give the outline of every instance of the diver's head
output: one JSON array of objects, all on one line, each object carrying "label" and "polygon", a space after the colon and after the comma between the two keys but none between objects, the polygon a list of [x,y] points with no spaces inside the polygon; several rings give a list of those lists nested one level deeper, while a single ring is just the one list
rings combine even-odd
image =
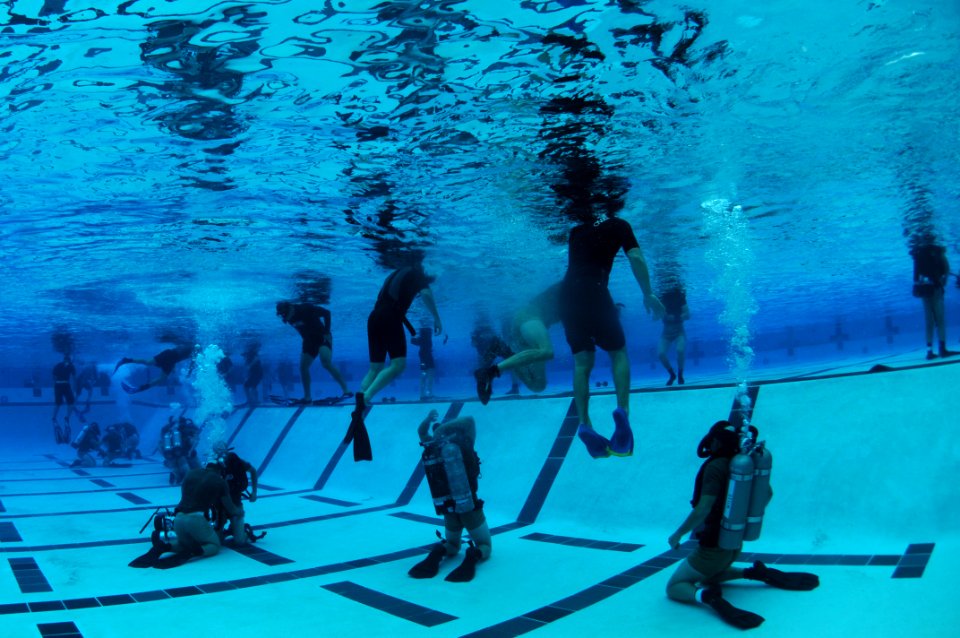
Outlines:
[{"label": "diver's head", "polygon": [[218,441],[212,445],[212,453],[216,458],[220,459],[224,459],[227,455],[233,448],[229,447],[225,441]]},{"label": "diver's head", "polygon": [[276,315],[281,317],[283,323],[288,323],[288,315],[290,311],[291,307],[290,302],[285,301],[281,301],[276,303]]},{"label": "diver's head", "polygon": [[721,420],[714,424],[700,442],[697,453],[700,458],[715,457],[731,458],[739,452],[740,440],[735,428],[727,420]]}]

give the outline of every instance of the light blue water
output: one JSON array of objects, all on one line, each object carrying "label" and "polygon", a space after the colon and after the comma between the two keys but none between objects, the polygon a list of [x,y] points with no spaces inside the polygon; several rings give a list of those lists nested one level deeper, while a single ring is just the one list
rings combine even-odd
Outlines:
[{"label": "light blue water", "polygon": [[[622,216],[634,225],[657,284],[679,278],[686,283],[692,317],[687,327],[698,365],[726,370],[732,341],[754,350],[744,376],[761,366],[901,352],[922,346],[920,304],[910,297],[909,236],[928,229],[955,255],[958,238],[958,6],[952,2],[670,2],[559,0],[554,2],[426,1],[98,3],[96,10],[72,0],[35,0],[0,7],[0,149],[5,175],[1,185],[0,376],[14,387],[35,376],[48,385],[54,332],[71,333],[78,357],[108,364],[123,355],[151,356],[171,332],[218,345],[238,359],[245,344],[258,339],[268,364],[297,357],[299,338],[273,316],[274,301],[328,291],[339,360],[355,381],[365,368],[365,315],[397,254],[418,249],[441,275],[434,288],[451,341],[436,351],[440,370],[459,379],[473,365],[468,336],[480,314],[495,321],[563,274],[568,223],[559,213],[569,161],[591,162],[631,183]],[[625,313],[635,375],[649,373],[659,327],[644,314],[626,263],[619,262],[610,284]],[[733,229],[716,227],[716,202],[742,215]],[[555,330],[557,380],[568,378],[563,334]],[[958,313],[953,289],[948,294],[947,320]]]}]

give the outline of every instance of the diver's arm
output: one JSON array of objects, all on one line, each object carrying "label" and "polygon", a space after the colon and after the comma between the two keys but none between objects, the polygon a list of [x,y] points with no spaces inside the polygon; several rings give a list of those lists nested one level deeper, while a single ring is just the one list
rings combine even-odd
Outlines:
[{"label": "diver's arm", "polygon": [[649,312],[652,312],[655,318],[659,318],[663,316],[665,310],[659,299],[653,294],[650,282],[649,271],[641,249],[637,246],[626,252],[631,268],[632,272],[644,295],[643,300],[645,309]]},{"label": "diver's arm", "polygon": [[681,313],[681,320],[685,321],[689,319],[690,318],[690,314],[689,307],[685,304],[684,303]]},{"label": "diver's arm", "polygon": [[325,332],[330,332],[332,323],[331,322],[331,313],[328,309],[321,307],[317,307],[317,311],[322,322],[324,326]]},{"label": "diver's arm", "polygon": [[441,319],[439,315],[431,288],[426,287],[420,292],[420,296],[424,304],[432,315],[434,320],[434,334],[438,336],[444,333]]},{"label": "diver's arm", "polygon": [[460,417],[437,426],[434,430],[434,436],[443,436],[455,432],[459,432],[473,444],[476,437],[476,427],[473,417]]},{"label": "diver's arm", "polygon": [[249,501],[254,503],[257,499],[258,479],[258,473],[255,467],[251,463],[246,463],[245,471],[249,472],[250,478],[250,482],[251,488]]},{"label": "diver's arm", "polygon": [[431,410],[418,427],[418,433],[421,443],[429,441],[432,437],[430,433],[430,426],[439,419],[439,413],[435,410]]},{"label": "diver's arm", "polygon": [[716,495],[701,495],[698,504],[693,509],[677,530],[669,537],[668,541],[671,548],[676,549],[680,544],[680,539],[705,521],[711,510],[716,500]]}]

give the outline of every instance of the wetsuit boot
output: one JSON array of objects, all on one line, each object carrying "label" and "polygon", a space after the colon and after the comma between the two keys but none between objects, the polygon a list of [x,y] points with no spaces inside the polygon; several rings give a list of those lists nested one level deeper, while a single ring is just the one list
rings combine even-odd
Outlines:
[{"label": "wetsuit boot", "polygon": [[153,567],[163,554],[172,551],[172,545],[161,540],[161,532],[155,529],[151,535],[152,548],[144,554],[136,558],[128,564],[130,567],[141,568]]}]

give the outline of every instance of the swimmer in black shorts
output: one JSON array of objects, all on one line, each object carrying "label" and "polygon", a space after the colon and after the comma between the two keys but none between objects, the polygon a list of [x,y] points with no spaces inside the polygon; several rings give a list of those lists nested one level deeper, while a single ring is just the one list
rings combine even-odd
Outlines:
[{"label": "swimmer in black shorts", "polygon": [[[616,255],[622,249],[627,256],[634,276],[642,291],[644,307],[656,317],[662,316],[664,309],[660,301],[652,292],[647,264],[630,224],[614,216],[622,206],[622,197],[612,197],[601,207],[581,203],[572,205],[568,211],[579,219],[580,224],[571,230],[569,238],[568,267],[560,291],[560,313],[567,341],[574,356],[574,399],[580,419],[578,435],[585,443],[591,456],[597,458],[611,455],[630,456],[633,450],[633,437],[629,422],[630,365],[627,354],[625,337],[619,318],[619,312],[607,288],[609,275]],[[616,429],[609,441],[594,431],[588,410],[590,381],[597,345],[610,355],[618,408],[613,413]]]},{"label": "swimmer in black shorts", "polygon": [[180,345],[174,348],[164,350],[150,359],[137,359],[125,357],[120,360],[115,367],[114,375],[121,366],[132,363],[157,367],[161,370],[161,374],[158,378],[135,388],[122,383],[125,391],[131,394],[135,394],[165,383],[177,364],[190,358],[195,350],[193,346]]},{"label": "swimmer in black shorts", "polygon": [[[55,406],[52,419],[57,443],[69,443],[71,434],[70,425],[70,417],[74,412],[82,422],[84,417],[76,410],[73,385],[76,381],[76,371],[69,354],[64,354],[63,360],[54,367],[52,372],[54,379],[54,392]],[[57,419],[60,408],[65,402],[68,407],[64,421],[64,429],[62,429]]]},{"label": "swimmer in black shorts", "polygon": [[[374,308],[368,318],[367,331],[370,366],[361,384],[360,390],[357,394],[357,409],[362,414],[365,403],[369,403],[376,394],[402,373],[406,366],[407,345],[404,327],[414,333],[405,316],[413,301],[418,295],[434,319],[433,334],[440,336],[443,332],[442,323],[429,285],[435,279],[426,274],[421,263],[396,270],[387,277],[380,291]],[[389,367],[385,364],[388,355],[390,359]]]},{"label": "swimmer in black shorts", "polygon": [[302,344],[300,364],[300,371],[304,394],[301,402],[308,403],[312,402],[310,367],[315,359],[319,356],[322,365],[340,386],[343,397],[350,396],[346,383],[340,371],[332,361],[331,312],[323,307],[310,304],[295,304],[285,301],[276,303],[276,313],[284,322],[295,328],[302,338]]}]

